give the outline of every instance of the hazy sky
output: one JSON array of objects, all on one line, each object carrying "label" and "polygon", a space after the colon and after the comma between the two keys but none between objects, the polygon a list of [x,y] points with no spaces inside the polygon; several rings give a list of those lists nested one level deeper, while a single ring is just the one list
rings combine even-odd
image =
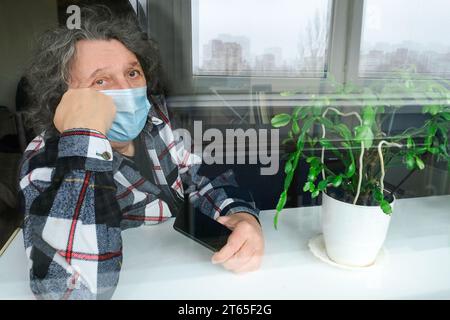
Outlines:
[{"label": "hazy sky", "polygon": [[302,30],[305,30],[308,18],[313,17],[316,9],[318,9],[322,12],[326,11],[328,7],[328,0],[316,0],[312,1],[298,0],[199,0],[199,40],[200,44],[206,43],[211,39],[215,38],[218,34],[223,33],[237,36],[242,35],[247,36],[251,41],[251,50],[253,54],[260,54],[264,53],[264,49],[270,47],[279,47],[283,48],[283,55],[293,57],[297,53],[299,35]]},{"label": "hazy sky", "polygon": [[[369,0],[366,2],[365,19],[366,23],[365,26],[363,39],[371,43],[381,42],[398,43],[404,41],[411,41],[420,43],[426,46],[433,43],[437,43],[450,48],[450,38],[449,34],[450,26],[450,0]],[[430,49],[433,49],[431,44]]]},{"label": "hazy sky", "polygon": [[[317,9],[322,13],[329,8],[329,0],[198,0],[199,25],[198,30],[200,56],[204,44],[222,33],[238,36],[246,36],[251,39],[251,48],[252,54],[262,54],[267,47],[283,47],[283,58],[293,58],[297,55],[299,35],[305,32],[307,23]],[[404,41],[420,42],[426,45],[434,42],[450,48],[450,0],[367,0],[365,11],[366,28],[364,30],[364,40],[373,43],[379,42],[398,43]]]}]

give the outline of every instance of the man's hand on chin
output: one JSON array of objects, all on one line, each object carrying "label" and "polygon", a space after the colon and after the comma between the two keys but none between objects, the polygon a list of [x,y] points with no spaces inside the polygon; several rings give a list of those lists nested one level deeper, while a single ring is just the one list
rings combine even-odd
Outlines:
[{"label": "man's hand on chin", "polygon": [[261,226],[255,218],[248,213],[240,212],[227,216],[220,217],[216,220],[232,230],[232,232],[228,239],[227,244],[218,252],[213,255],[212,260],[212,264],[222,264],[225,269],[238,273],[254,271],[260,267],[264,251],[264,239]]}]

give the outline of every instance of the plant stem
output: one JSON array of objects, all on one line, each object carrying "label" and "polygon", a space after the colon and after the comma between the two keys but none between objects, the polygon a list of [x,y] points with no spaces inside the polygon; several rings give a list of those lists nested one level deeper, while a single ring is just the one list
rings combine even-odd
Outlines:
[{"label": "plant stem", "polygon": [[[353,116],[357,117],[357,118],[362,126],[362,121],[361,117],[357,112],[343,113],[336,109],[337,108],[330,107],[325,110],[325,111],[322,115],[323,119],[329,111],[333,111],[339,115],[344,117]],[[324,124],[321,125],[322,129],[322,139],[324,139],[326,135],[326,131],[325,126]],[[324,163],[324,161],[325,147],[322,147],[321,156],[321,162]],[[324,170],[322,170],[322,177],[324,181],[326,179]],[[364,147],[363,142],[362,144],[362,150]],[[352,152],[351,149],[350,152]],[[361,165],[361,160],[360,163]]]},{"label": "plant stem", "polygon": [[385,174],[384,161],[382,151],[382,149],[381,149],[384,144],[390,147],[396,147],[401,148],[404,146],[396,143],[391,143],[384,140],[378,144],[378,153],[380,158],[381,170],[380,184],[381,190],[381,194],[384,194],[384,180]]},{"label": "plant stem", "polygon": [[359,197],[362,183],[362,178],[363,164],[364,148],[364,142],[362,142],[361,145],[361,151],[359,161],[359,178],[357,191],[353,204],[356,204]]}]

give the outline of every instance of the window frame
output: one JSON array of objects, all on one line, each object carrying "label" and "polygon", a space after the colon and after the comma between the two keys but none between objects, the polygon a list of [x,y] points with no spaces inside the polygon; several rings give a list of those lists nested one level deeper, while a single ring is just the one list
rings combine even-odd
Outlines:
[{"label": "window frame", "polygon": [[195,13],[193,14],[192,6],[196,0],[165,0],[163,4],[160,0],[148,0],[149,9],[150,29],[153,33],[153,37],[157,38],[158,29],[167,31],[167,27],[162,29],[160,19],[150,8],[156,6],[173,9],[172,21],[178,25],[171,32],[170,38],[174,39],[179,38],[178,47],[182,43],[181,49],[176,50],[177,41],[162,41],[161,48],[166,52],[171,52],[165,64],[170,67],[165,70],[172,81],[172,91],[176,94],[211,94],[210,84],[214,83],[216,88],[236,87],[233,91],[244,93],[251,92],[253,86],[271,86],[274,92],[305,90],[309,92],[316,92],[319,87],[321,92],[331,92],[332,89],[327,80],[331,73],[339,84],[343,84],[345,77],[346,46],[348,35],[348,8],[354,0],[331,0],[331,11],[328,44],[327,70],[322,78],[306,78],[294,77],[290,78],[278,77],[250,77],[193,75],[193,46],[195,33],[191,32],[195,26]]},{"label": "window frame", "polygon": [[[378,78],[368,77],[359,77],[359,66],[364,16],[365,0],[331,0],[331,16],[327,63],[328,69],[322,78],[244,77],[193,75],[193,46],[195,42],[193,30],[195,21],[192,8],[194,2],[199,0],[148,0],[148,4],[149,33],[160,43],[161,53],[164,58],[165,71],[170,85],[170,94],[176,96],[209,95],[214,94],[210,84],[214,84],[213,89],[228,91],[232,94],[251,94],[254,87],[271,86],[271,91],[276,93],[286,91],[309,93],[329,93],[334,91],[328,80],[331,74],[337,83],[345,87],[355,85],[366,87],[381,81],[386,81],[387,77]],[[162,16],[157,13],[161,10],[166,14]],[[165,37],[158,37],[162,32]],[[160,9],[155,11],[155,6]]]}]

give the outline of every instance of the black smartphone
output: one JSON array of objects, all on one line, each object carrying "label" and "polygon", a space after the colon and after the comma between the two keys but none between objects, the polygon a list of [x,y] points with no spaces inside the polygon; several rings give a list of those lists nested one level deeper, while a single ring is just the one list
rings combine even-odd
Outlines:
[{"label": "black smartphone", "polygon": [[202,213],[197,209],[191,206],[187,205],[184,210],[180,210],[177,214],[174,225],[174,229],[193,240],[201,244],[214,252],[219,251],[227,242],[227,240],[232,231],[228,228],[210,217]]}]

